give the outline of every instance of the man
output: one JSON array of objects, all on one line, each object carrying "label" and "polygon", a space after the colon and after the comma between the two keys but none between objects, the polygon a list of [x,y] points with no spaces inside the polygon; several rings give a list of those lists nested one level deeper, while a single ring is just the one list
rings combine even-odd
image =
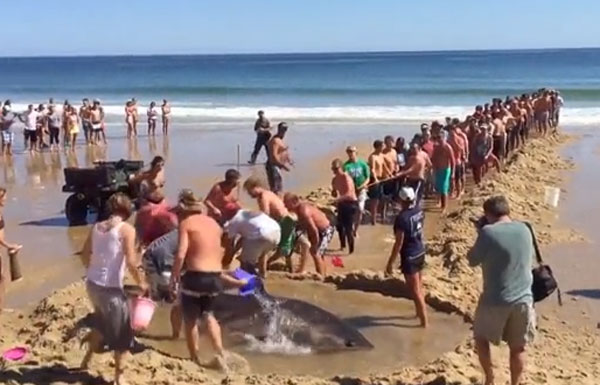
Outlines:
[{"label": "man", "polygon": [[286,266],[289,273],[294,272],[291,257],[297,240],[298,241],[300,250],[301,257],[304,261],[308,257],[309,247],[308,241],[305,236],[300,236],[297,232],[297,221],[290,214],[281,198],[266,187],[263,180],[254,176],[250,176],[244,183],[244,188],[248,194],[257,201],[259,209],[264,213],[278,222],[281,230],[281,236],[276,252],[267,262],[268,265],[283,256],[286,261]]},{"label": "man", "polygon": [[458,133],[459,128],[453,124],[450,128],[450,132],[448,144],[452,147],[454,158],[454,164],[455,164],[452,183],[456,198],[460,198],[464,188],[463,182],[465,173],[465,166],[467,157],[466,152],[466,144],[463,139]]},{"label": "man", "polygon": [[492,119],[491,124],[493,127],[493,153],[498,159],[501,164],[503,164],[507,147],[507,132],[504,121],[500,118],[500,113],[494,112],[492,115]]},{"label": "man", "polygon": [[344,164],[343,169],[352,179],[355,187],[359,210],[354,221],[354,236],[356,236],[359,226],[362,222],[366,202],[368,198],[367,195],[367,188],[370,178],[370,169],[368,163],[358,157],[356,146],[348,146],[346,151],[348,159]]},{"label": "man", "polygon": [[531,231],[523,222],[511,221],[509,203],[504,196],[494,196],[483,203],[484,216],[477,222],[478,238],[467,256],[471,266],[481,266],[483,275],[483,289],[476,312],[473,329],[478,356],[485,375],[485,385],[494,385],[494,376],[490,350],[490,343],[497,345],[502,339],[508,344],[510,351],[511,385],[519,385],[524,367],[526,345],[533,340],[535,333],[535,313],[533,308],[532,281],[532,260],[534,251]]},{"label": "man", "polygon": [[37,129],[36,125],[39,114],[34,108],[33,104],[29,104],[27,111],[19,115],[18,116],[19,120],[25,124],[24,131],[24,137],[25,149],[29,143],[29,152],[33,152],[36,147],[37,139]]},{"label": "man", "polygon": [[384,137],[384,145],[383,154],[386,165],[386,170],[389,174],[384,175],[382,179],[389,179],[389,181],[383,183],[383,194],[385,198],[385,204],[383,210],[383,217],[386,218],[387,208],[391,201],[396,197],[398,189],[398,179],[393,178],[399,171],[398,156],[395,147],[395,138],[389,135]]},{"label": "man", "polygon": [[534,107],[535,121],[537,129],[540,134],[546,135],[548,130],[550,114],[551,104],[551,100],[546,90],[534,101]]},{"label": "man", "polygon": [[278,223],[273,219],[264,213],[247,210],[239,210],[224,226],[224,230],[231,242],[239,235],[239,239],[233,249],[232,256],[241,248],[240,267],[244,270],[254,275],[259,274],[262,278],[266,277],[267,263],[267,255],[276,249],[281,237],[281,230]]},{"label": "man", "polygon": [[[307,202],[302,202],[297,195],[287,192],[284,196],[284,202],[288,210],[297,215],[299,228],[307,233],[310,243],[310,254],[312,255],[317,273],[323,276],[326,274],[326,266],[323,257],[327,247],[333,236],[334,230],[326,216],[321,210]],[[301,262],[300,272],[304,270],[307,261],[304,258]]]},{"label": "man", "polygon": [[[199,340],[198,323],[201,319],[205,322],[209,337],[216,354],[209,366],[214,366],[226,372],[228,370],[225,359],[220,326],[213,314],[213,300],[222,291],[224,283],[239,288],[247,282],[237,280],[222,271],[223,251],[221,245],[222,229],[214,219],[202,213],[202,204],[190,190],[184,190],[180,193],[178,208],[181,213],[178,231],[178,248],[170,280],[171,293],[174,297],[180,282],[181,302],[185,328],[185,332],[188,349],[192,360],[200,366],[205,366],[198,357]],[[183,265],[187,271],[181,276]]]},{"label": "man", "polygon": [[49,109],[46,119],[50,138],[50,150],[59,150],[60,140],[61,116],[56,110],[55,106],[53,104]]},{"label": "man", "polygon": [[92,134],[93,130],[92,127],[90,110],[91,108],[89,104],[89,100],[85,97],[82,101],[82,105],[79,110],[79,116],[81,120],[86,142],[87,145],[91,143]]},{"label": "man", "polygon": [[165,99],[164,98],[161,106],[162,128],[162,132],[164,136],[168,136],[169,124],[170,126],[171,107],[167,100]]},{"label": "man", "polygon": [[411,187],[415,193],[416,199],[415,204],[420,207],[424,192],[427,173],[433,166],[426,152],[422,151],[418,143],[413,143],[410,150],[406,169],[399,173],[397,177],[401,178],[405,177],[405,182],[406,186]]},{"label": "man", "polygon": [[14,139],[14,133],[11,128],[17,117],[16,113],[11,112],[10,103],[6,109],[6,103],[2,109],[0,124],[0,128],[2,131],[2,154],[12,155],[12,146]]},{"label": "man", "polygon": [[[377,216],[380,208],[380,201],[384,198],[383,185],[385,178],[393,173],[388,168],[383,151],[384,143],[380,140],[376,140],[373,144],[374,151],[370,155],[368,159],[368,165],[369,163],[371,177],[370,182],[370,186],[368,190],[369,203],[372,225],[375,225]],[[382,223],[386,218],[382,217]]]},{"label": "man", "polygon": [[359,210],[355,187],[352,177],[344,171],[341,159],[336,159],[331,163],[331,168],[334,175],[332,182],[332,196],[336,198],[337,216],[337,228],[339,236],[341,249],[345,249],[347,243],[349,250],[349,254],[353,254],[355,245],[354,232],[354,222]]},{"label": "man", "polygon": [[104,111],[100,104],[100,101],[96,99],[93,102],[92,108],[90,110],[90,119],[92,126],[92,144],[100,144],[101,137],[103,142],[106,145],[106,136],[104,130]]},{"label": "man", "polygon": [[268,148],[267,144],[271,136],[271,126],[269,121],[264,115],[264,111],[260,110],[258,112],[258,118],[255,123],[254,128],[256,135],[256,139],[253,152],[252,152],[250,161],[247,163],[251,164],[255,164],[257,158],[259,154],[262,147],[264,147],[268,157]]},{"label": "man", "polygon": [[205,198],[204,202],[207,207],[209,216],[216,220],[219,224],[223,224],[227,221],[232,218],[241,207],[238,201],[238,187],[241,174],[236,169],[230,169],[226,171],[224,180],[217,183],[213,186]]},{"label": "man", "polygon": [[564,100],[560,94],[560,92],[555,90],[552,95],[553,115],[553,119],[554,132],[556,132],[558,128],[560,117],[560,111],[564,105]]},{"label": "man", "polygon": [[415,205],[416,195],[413,189],[409,187],[403,187],[399,193],[399,198],[401,206],[401,210],[396,219],[394,225],[394,229],[395,241],[385,269],[386,274],[392,274],[396,259],[400,254],[400,267],[415,304],[417,315],[420,321],[421,327],[426,328],[428,325],[428,321],[422,283],[422,276],[421,272],[424,266],[425,258],[425,249],[423,241],[423,228],[424,214],[422,210],[419,206]]},{"label": "man", "polygon": [[435,185],[435,188],[440,197],[441,212],[445,213],[447,207],[447,203],[450,187],[450,181],[452,173],[455,167],[455,156],[451,146],[446,142],[445,135],[441,134],[435,137],[435,145],[433,155],[431,161],[432,161]]},{"label": "man", "polygon": [[267,153],[268,159],[266,163],[266,172],[270,190],[277,194],[281,194],[283,190],[283,183],[280,168],[289,172],[292,164],[289,154],[288,149],[283,140],[289,127],[285,122],[278,123],[277,134],[270,139],[267,144]]}]

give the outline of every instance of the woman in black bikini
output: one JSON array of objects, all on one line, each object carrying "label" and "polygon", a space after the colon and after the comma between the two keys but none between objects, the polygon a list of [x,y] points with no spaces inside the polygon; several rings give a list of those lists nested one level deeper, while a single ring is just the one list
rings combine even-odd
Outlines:
[{"label": "woman in black bikini", "polygon": [[[18,253],[22,246],[18,244],[13,244],[5,241],[4,233],[5,223],[4,218],[1,211],[5,205],[6,200],[7,192],[5,188],[0,188],[0,245],[8,250],[9,255]],[[0,259],[0,311],[2,310],[3,300],[4,299],[5,281],[4,270],[3,270],[1,258]]]}]

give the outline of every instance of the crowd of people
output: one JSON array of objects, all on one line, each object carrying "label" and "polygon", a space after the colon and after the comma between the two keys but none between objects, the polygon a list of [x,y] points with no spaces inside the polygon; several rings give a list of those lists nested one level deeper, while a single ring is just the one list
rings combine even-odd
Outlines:
[{"label": "crowd of people", "polygon": [[[24,149],[32,152],[47,149],[57,151],[60,147],[61,138],[65,149],[75,150],[77,143],[78,136],[83,130],[83,137],[86,145],[103,145],[107,144],[106,135],[105,111],[99,99],[95,99],[90,103],[90,99],[84,98],[80,107],[78,108],[66,99],[61,107],[57,107],[51,97],[46,104],[40,104],[36,107],[32,104],[28,105],[27,110],[22,112],[14,112],[11,100],[0,101],[0,131],[2,135],[2,154],[12,155],[15,135],[14,124],[18,122],[23,123],[23,131]],[[125,120],[128,138],[136,137],[139,117],[137,100],[134,98],[126,102],[125,111]],[[155,136],[159,115],[156,103],[152,100],[147,111],[148,136]],[[171,117],[171,108],[167,100],[163,100],[160,113],[162,124],[163,135],[168,135]]]},{"label": "crowd of people", "polygon": [[[142,291],[148,290],[154,298],[172,302],[171,316],[173,337],[177,339],[183,324],[190,355],[195,362],[227,370],[219,324],[213,313],[213,300],[226,287],[243,287],[247,282],[234,277],[230,270],[236,258],[244,270],[265,278],[272,263],[283,257],[289,272],[304,273],[311,258],[316,274],[327,275],[326,252],[337,228],[341,247],[351,254],[355,251],[357,234],[365,216],[370,224],[385,223],[393,215],[394,244],[384,270],[389,275],[399,266],[413,299],[421,326],[428,326],[422,279],[425,256],[423,197],[436,193],[442,211],[446,210],[450,196],[460,197],[465,188],[467,170],[471,170],[474,183],[479,184],[491,166],[501,170],[506,156],[524,146],[533,131],[543,136],[558,127],[562,99],[558,92],[544,89],[532,94],[493,100],[490,104],[478,106],[464,120],[447,118],[445,123],[422,124],[420,132],[410,140],[388,136],[373,143],[373,150],[366,161],[360,158],[356,146],[347,147],[347,160],[335,159],[331,162],[331,194],[337,210],[335,216],[329,215],[318,206],[283,188],[283,171],[289,172],[294,164],[285,141],[288,124],[279,122],[275,135],[271,135],[271,126],[261,110],[255,126],[256,146],[249,163],[255,163],[262,147],[267,151],[266,178],[251,175],[243,181],[239,170],[227,170],[223,180],[215,183],[202,201],[190,190],[182,190],[175,205],[168,204],[165,195],[164,159],[156,156],[148,170],[133,177],[131,182],[140,186],[139,208],[134,227],[126,222],[132,214],[133,203],[123,194],[114,194],[108,202],[109,218],[92,226],[82,254],[87,268],[87,291],[100,322],[87,339],[89,348],[81,366],[86,368],[94,352],[105,346],[114,351],[116,383],[120,381],[125,353],[131,349],[134,336],[129,323],[129,311],[123,284],[125,266]],[[493,197],[484,204],[485,223],[478,222],[479,237],[468,257],[473,266],[482,265],[484,289],[474,328],[480,359],[489,385],[494,382],[488,345],[504,339],[510,344],[513,384],[519,384],[525,346],[530,340],[535,325],[531,303],[531,235],[523,225],[510,220],[508,203],[503,197]],[[216,355],[211,363],[199,362],[199,321],[204,322]],[[92,133],[103,130],[101,106],[94,101],[87,117]],[[125,108],[129,136],[136,136],[137,110],[133,99]],[[239,198],[241,188],[257,203],[258,210],[242,207]],[[0,242],[11,251],[21,247],[6,243],[0,230]],[[148,112],[149,123],[157,119],[152,104]],[[49,103],[48,112],[55,110]],[[296,263],[294,253],[300,254]]]}]

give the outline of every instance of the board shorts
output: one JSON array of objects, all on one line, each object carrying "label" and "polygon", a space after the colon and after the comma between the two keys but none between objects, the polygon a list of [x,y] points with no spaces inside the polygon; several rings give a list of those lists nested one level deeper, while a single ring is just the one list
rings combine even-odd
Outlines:
[{"label": "board shorts", "polygon": [[24,134],[25,140],[29,141],[29,140],[34,143],[37,141],[37,131],[35,130],[24,130]]},{"label": "board shorts", "polygon": [[332,239],[335,232],[335,228],[333,226],[329,226],[327,229],[323,230],[319,230],[319,244],[317,250],[317,255],[322,256],[323,256],[328,246]]},{"label": "board shorts", "polygon": [[506,143],[506,136],[494,136],[493,139],[493,154],[499,159],[504,157],[505,155]]},{"label": "board shorts", "polygon": [[281,172],[278,166],[275,165],[268,161],[265,166],[266,173],[269,186],[271,191],[275,193],[279,193],[283,191],[283,184]]},{"label": "board shorts", "polygon": [[403,274],[410,275],[415,274],[419,272],[423,269],[425,261],[425,253],[412,257],[406,257],[401,255],[400,264],[400,269]]},{"label": "board shorts", "polygon": [[464,163],[460,163],[455,165],[454,179],[457,181],[461,181],[463,178],[465,174],[465,165]]},{"label": "board shorts", "polygon": [[398,181],[395,179],[391,180],[389,180],[382,183],[382,188],[383,196],[388,199],[396,197],[398,193]]},{"label": "board shorts", "polygon": [[447,166],[447,168],[435,170],[434,172],[435,188],[438,193],[444,195],[448,195],[450,190],[450,186],[451,168]]},{"label": "board shorts", "polygon": [[367,189],[363,189],[357,192],[357,199],[359,208],[361,212],[365,210],[366,202],[368,199]]},{"label": "board shorts", "polygon": [[405,186],[411,187],[414,190],[417,204],[423,199],[425,180],[421,179],[406,178],[405,182]]},{"label": "board shorts", "polygon": [[281,255],[288,256],[292,253],[297,236],[298,235],[296,230],[297,224],[295,220],[291,216],[286,216],[279,221],[281,233],[280,241],[278,245],[278,249]]},{"label": "board shorts", "polygon": [[528,303],[520,303],[508,305],[498,305],[498,306],[482,304],[480,300],[476,311],[473,328],[474,338],[484,339],[497,346],[501,341],[505,341],[510,346],[518,347],[527,345],[535,339],[536,327],[535,311],[532,304]]},{"label": "board shorts", "polygon": [[549,119],[549,112],[547,111],[543,112],[539,112],[535,113],[535,121],[539,123],[544,123],[548,121]]},{"label": "board shorts", "polygon": [[8,130],[4,130],[3,132],[2,130],[2,140],[4,145],[12,144],[14,140],[14,134],[12,131]]},{"label": "board shorts", "polygon": [[92,123],[92,128],[93,132],[101,132],[103,129],[102,123]]},{"label": "board shorts", "polygon": [[222,272],[204,272],[188,271],[181,277],[181,301],[183,317],[188,322],[193,322],[206,315],[212,314],[214,299],[220,294],[223,289],[223,284],[220,277]]},{"label": "board shorts", "polygon": [[369,199],[378,200],[382,198],[383,198],[384,194],[383,189],[383,183],[376,183],[368,188],[368,190],[367,194]]}]

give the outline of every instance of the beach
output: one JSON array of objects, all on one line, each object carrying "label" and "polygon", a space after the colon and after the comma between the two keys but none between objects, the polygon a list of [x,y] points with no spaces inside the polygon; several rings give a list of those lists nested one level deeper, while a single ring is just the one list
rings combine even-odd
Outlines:
[{"label": "beach", "polygon": [[[569,148],[580,150],[581,138],[564,136],[559,138],[535,139],[513,157],[506,173],[495,175],[484,181],[482,187],[469,192],[428,230],[428,262],[425,274],[426,300],[432,311],[450,315],[464,324],[453,333],[460,338],[451,347],[421,348],[427,353],[415,362],[401,360],[398,364],[369,371],[344,371],[334,374],[303,376],[284,371],[262,369],[260,374],[238,373],[227,377],[226,382],[231,384],[332,383],[375,384],[388,383],[421,384],[468,384],[476,382],[480,375],[468,330],[481,285],[479,272],[467,266],[465,253],[476,235],[468,218],[478,215],[483,198],[496,193],[505,193],[510,200],[516,219],[524,218],[532,222],[561,283],[565,292],[586,287],[580,277],[573,279],[571,263],[556,255],[552,244],[559,243],[558,250],[562,247],[585,247],[585,228],[581,231],[563,225],[562,213],[543,204],[545,185],[561,185],[561,180],[566,179],[561,205],[580,189],[576,187],[570,192],[570,183],[576,182],[571,170],[577,166],[577,157],[569,159]],[[77,365],[81,352],[77,338],[63,343],[64,335],[89,309],[81,282],[76,282],[17,312],[0,314],[3,331],[0,340],[1,349],[25,342],[32,350],[28,364],[9,367],[0,377],[0,381],[22,383],[38,382],[101,383],[102,375],[108,371],[108,357],[104,356],[97,361],[89,372],[74,372],[68,369]],[[528,383],[561,384],[593,384],[600,373],[596,320],[587,312],[594,302],[570,299],[579,297],[562,294],[566,303],[564,309],[557,307],[553,295],[539,306],[539,336],[530,351],[530,361],[526,377]],[[347,258],[346,268],[333,271],[323,282],[329,290],[354,290],[383,296],[399,303],[400,317],[403,302],[408,304],[401,276],[384,277],[382,271],[388,252],[390,234],[388,227],[378,226],[365,232],[375,243],[357,251],[357,255]],[[215,372],[200,370],[190,362],[160,348],[150,348],[132,357],[128,379],[132,383],[166,384],[199,381],[206,383],[222,383],[222,377]],[[313,185],[304,183],[307,192],[314,189],[316,174],[324,185],[329,177],[320,166],[338,150],[328,148],[321,153],[319,161],[310,151],[314,166],[310,167]],[[575,265],[577,271],[594,270],[593,259],[579,256]],[[434,317],[432,330],[443,330],[445,322]],[[309,195],[313,200],[325,202],[324,194],[318,190]],[[588,152],[597,148],[587,144],[585,154],[594,159]],[[506,378],[507,370],[497,373],[500,380]],[[295,278],[281,273],[277,280]],[[72,251],[78,248],[77,242],[71,240]],[[506,352],[494,351],[503,360]],[[218,177],[216,173],[206,176],[206,180]],[[302,178],[298,178],[298,187],[301,191]],[[358,135],[354,142],[366,139]],[[383,133],[390,127],[381,127]]]}]

